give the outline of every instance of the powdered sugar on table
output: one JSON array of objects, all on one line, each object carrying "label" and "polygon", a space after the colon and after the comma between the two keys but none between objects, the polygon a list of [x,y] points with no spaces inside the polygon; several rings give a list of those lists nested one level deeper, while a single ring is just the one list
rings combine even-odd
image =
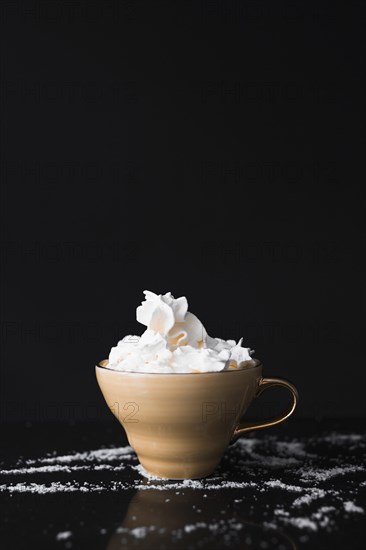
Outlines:
[{"label": "powdered sugar on table", "polygon": [[[45,498],[51,494],[100,494],[133,492],[139,494],[162,495],[162,499],[156,497],[159,506],[166,506],[171,513],[179,499],[186,501],[190,494],[196,494],[190,522],[170,529],[170,534],[178,538],[188,536],[201,529],[222,534],[232,541],[247,524],[240,516],[241,506],[250,512],[260,507],[263,511],[262,528],[280,532],[283,528],[306,532],[307,536],[336,527],[340,518],[359,517],[365,513],[362,496],[365,492],[365,467],[366,439],[363,433],[346,434],[331,432],[318,437],[315,442],[313,438],[280,438],[274,435],[244,438],[228,449],[219,468],[208,478],[196,480],[164,480],[147,472],[139,463],[131,446],[95,449],[87,451],[71,451],[66,454],[51,453],[37,458],[25,458],[10,466],[1,465],[2,480],[0,491],[9,495],[30,494]],[[163,527],[139,523],[138,514],[131,524],[124,524],[118,528],[118,534],[129,540],[145,539],[158,536]],[[224,492],[232,495],[230,511],[216,509],[221,516],[208,521],[205,515],[205,503],[209,497]],[[71,532],[66,529],[55,535],[58,542],[72,541]],[[319,453],[319,448],[323,448],[325,453]],[[90,475],[95,476],[91,482]]]}]

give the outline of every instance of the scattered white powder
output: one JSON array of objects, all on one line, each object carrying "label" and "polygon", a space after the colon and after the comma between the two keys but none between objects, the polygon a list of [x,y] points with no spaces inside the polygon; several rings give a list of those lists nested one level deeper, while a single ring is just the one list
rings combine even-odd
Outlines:
[{"label": "scattered white powder", "polygon": [[327,494],[327,492],[321,489],[315,488],[311,488],[313,489],[308,489],[309,493],[297,498],[293,503],[294,508],[295,507],[300,507],[305,504],[305,505],[309,505],[311,503],[315,500],[322,498],[324,498]]},{"label": "scattered white powder", "polygon": [[235,445],[241,448],[247,452],[249,454],[251,454],[256,446],[262,441],[258,438],[250,437],[248,438],[242,438],[238,439]]},{"label": "scattered white powder", "polygon": [[280,522],[286,525],[291,525],[300,529],[303,529],[311,531],[317,531],[321,528],[326,528],[336,523],[334,515],[337,511],[334,506],[321,506],[317,511],[312,513],[309,517],[293,517],[287,512],[280,514],[276,514]]},{"label": "scattered white powder", "polygon": [[80,471],[105,470],[121,471],[121,470],[125,469],[125,466],[114,466],[106,464],[99,464],[101,465],[87,466],[71,466],[55,465],[35,467],[29,467],[19,468],[7,470],[0,470],[0,474],[5,475],[19,475],[24,474],[31,475],[29,474],[48,473],[59,473],[64,472],[68,473]]},{"label": "scattered white powder", "polygon": [[287,511],[286,511],[282,508],[278,508],[274,510],[274,514],[280,516],[288,516],[291,514]]},{"label": "scattered white powder", "polygon": [[289,492],[302,492],[306,489],[305,488],[297,486],[285,484],[279,480],[272,480],[264,482],[264,485],[273,488],[278,488],[283,489]]},{"label": "scattered white powder", "polygon": [[260,465],[265,467],[276,468],[281,468],[295,466],[301,464],[301,461],[294,457],[285,457],[265,455],[265,456],[252,452],[251,455],[251,459],[245,461],[246,465]]},{"label": "scattered white powder", "polygon": [[319,508],[318,512],[323,513],[335,512],[336,510],[337,509],[333,506],[321,506],[323,507]]},{"label": "scattered white powder", "polygon": [[66,540],[72,536],[72,532],[70,531],[66,531],[62,532],[59,532],[56,536],[56,540],[60,541],[62,540]]},{"label": "scattered white powder", "polygon": [[[203,522],[196,522],[198,523],[186,525],[183,530],[187,533],[189,533],[198,529],[199,528],[207,528],[208,526],[208,524]],[[216,527],[216,523],[211,525],[215,525]]]},{"label": "scattered white powder", "polygon": [[365,435],[361,434],[342,434],[333,432],[328,435],[321,438],[322,440],[332,444],[333,445],[340,445],[356,443],[361,442],[366,440]]},{"label": "scattered white powder", "polygon": [[355,505],[354,502],[350,501],[346,501],[345,503],[344,501],[344,508],[346,512],[362,513],[363,514],[365,513],[364,509],[360,507]]},{"label": "scattered white powder", "polygon": [[361,466],[350,465],[346,465],[346,466],[330,468],[331,469],[314,469],[312,468],[301,471],[301,480],[309,480],[326,481],[336,476],[341,476],[350,473],[365,471],[365,468]]},{"label": "scattered white powder", "polygon": [[101,484],[70,482],[65,483],[57,482],[53,482],[50,484],[28,483],[6,484],[0,485],[0,491],[24,493],[35,493],[42,494],[62,492],[91,492],[112,491],[137,489],[142,490],[157,490],[162,491],[184,489],[212,490],[231,489],[240,489],[258,486],[254,483],[250,482],[234,482],[228,481],[221,484],[206,484],[202,481],[190,479],[172,483],[164,482],[160,485],[152,484],[140,484],[136,479],[134,484],[125,483],[117,481],[108,482],[103,485]]},{"label": "scattered white powder", "polygon": [[147,533],[150,530],[146,527],[139,527],[132,529],[131,532],[132,535],[137,538],[142,538],[146,537]]},{"label": "scattered white powder", "polygon": [[[116,472],[121,471],[125,469],[125,466],[123,465],[116,466],[114,465],[102,464],[98,465],[100,464],[87,468],[90,470],[100,471],[105,470],[110,470],[114,472]],[[73,467],[70,468],[73,469]]]},{"label": "scattered white powder", "polygon": [[300,465],[305,458],[315,458],[315,455],[305,451],[305,442],[295,441],[288,442],[286,441],[277,441],[273,436],[267,439],[275,453],[274,455],[263,454],[255,452],[256,448],[263,446],[263,440],[257,438],[243,439],[239,439],[237,444],[250,456],[245,461],[245,465],[260,465],[265,467],[274,468],[292,467],[293,466]]},{"label": "scattered white powder", "polygon": [[150,480],[159,480],[163,479],[150,473],[140,464],[137,465],[133,466],[130,467],[134,470],[135,470],[141,475],[146,478]]},{"label": "scattered white powder", "polygon": [[[135,479],[135,485],[134,487],[140,490],[179,490],[185,489],[208,490],[237,489],[242,489],[251,487],[256,488],[259,486],[253,482],[244,482],[224,481],[219,484],[210,483],[205,481],[187,479],[175,482],[164,481],[160,484],[143,484],[139,481]],[[163,481],[159,478],[160,481]]]},{"label": "scattered white powder", "polygon": [[[118,448],[93,450],[81,453],[77,452],[68,455],[48,456],[37,459],[29,459],[25,461],[26,466],[10,469],[0,469],[1,475],[27,475],[43,473],[66,473],[97,470],[98,471],[109,470],[118,472],[126,468],[124,464],[114,465],[108,464],[108,462],[121,462],[129,460],[136,457],[131,446],[127,446]],[[83,465],[75,465],[74,462],[83,462]],[[40,466],[36,464],[46,464]]]},{"label": "scattered white powder", "polygon": [[[184,535],[189,535],[198,530],[207,530],[216,535],[220,535],[229,543],[234,540],[237,540],[237,533],[245,527],[245,524],[239,522],[233,518],[226,520],[220,519],[209,523],[200,521],[190,523],[174,529],[169,529],[169,533],[172,538],[172,542],[177,541],[182,539]],[[139,526],[132,529],[125,527],[119,527],[116,532],[119,534],[129,535],[135,538],[146,538],[151,532],[158,533],[166,533],[166,528],[158,528],[154,526]],[[125,543],[127,546],[127,538]]]},{"label": "scattered white powder", "polygon": [[[120,534],[125,533],[131,535],[136,538],[139,539],[145,538],[150,532],[157,531],[157,528],[154,526],[140,526],[132,529],[121,527],[118,528],[116,532]],[[158,530],[161,532],[164,530]]]},{"label": "scattered white powder", "polygon": [[64,472],[71,473],[71,471],[75,471],[87,469],[89,467],[81,466],[74,466],[72,470],[69,466],[56,465],[56,466],[27,467],[13,469],[7,470],[0,470],[1,475],[11,475],[28,474],[45,473]]},{"label": "scattered white powder", "polygon": [[320,508],[319,508],[317,512],[313,513],[310,518],[317,520],[318,524],[319,527],[323,528],[327,527],[333,523],[331,519],[330,514],[336,511],[336,508],[332,506],[324,506]]},{"label": "scattered white powder", "polygon": [[264,521],[263,524],[264,528],[269,529],[274,529],[274,530],[278,529],[279,526],[275,523],[274,522],[270,522]]},{"label": "scattered white powder", "polygon": [[282,519],[283,523],[287,525],[291,525],[298,528],[299,529],[306,529],[312,531],[317,531],[318,527],[316,523],[312,520],[306,517],[287,517]]},{"label": "scattered white powder", "polygon": [[19,493],[33,493],[44,494],[66,492],[75,492],[79,491],[84,492],[89,492],[92,486],[90,484],[82,485],[78,484],[74,482],[72,483],[70,482],[65,484],[58,482],[53,482],[48,485],[44,484],[30,483],[21,483],[5,485],[0,485],[0,491],[6,491],[10,493],[18,492]]},{"label": "scattered white powder", "polygon": [[79,451],[69,455],[53,456],[47,456],[43,458],[34,460],[34,459],[25,461],[27,465],[39,464],[69,464],[73,462],[111,462],[129,458],[132,453],[134,453],[133,449],[129,446],[125,446],[125,447],[106,449],[93,450],[80,453]]},{"label": "scattered white powder", "polygon": [[[316,439],[285,441],[274,436],[259,438],[248,437],[240,440],[228,449],[221,467],[212,477],[196,480],[166,480],[150,474],[138,462],[136,454],[130,446],[107,449],[101,449],[58,455],[54,454],[35,459],[19,460],[15,468],[1,469],[0,473],[10,478],[9,483],[0,484],[0,491],[11,493],[30,493],[38,495],[57,493],[85,493],[135,491],[174,491],[178,496],[192,490],[203,492],[202,499],[212,491],[237,490],[241,493],[233,493],[233,502],[238,503],[250,500],[251,504],[267,498],[269,503],[279,502],[266,507],[264,527],[271,529],[289,526],[302,530],[313,532],[335,526],[341,513],[365,514],[364,510],[352,500],[357,497],[359,488],[366,486],[366,481],[356,481],[355,475],[365,471],[360,456],[356,460],[352,446],[362,450],[363,436],[358,434],[341,434],[333,433]],[[194,521],[171,532],[177,540],[198,529],[205,529],[215,534],[221,534],[229,543],[245,525],[225,515],[225,519],[208,523]],[[134,518],[134,528],[121,528],[117,531],[138,540],[147,537],[152,533],[162,533],[165,529],[152,526],[138,525],[138,518]],[[308,452],[309,446],[323,441],[334,447],[333,455],[325,463],[333,465],[325,469],[323,457]],[[106,471],[109,475],[94,483],[82,480],[83,475],[94,471]],[[31,483],[32,475],[50,475],[51,483]],[[330,506],[320,506],[314,510],[315,502],[325,498],[331,499]],[[123,470],[134,474],[125,478],[116,475],[111,481],[113,474]],[[286,495],[285,504],[279,500],[277,491],[283,491]],[[64,536],[65,542],[71,536],[71,532],[66,531],[56,536]],[[192,510],[198,514],[202,511],[198,501]],[[277,468],[276,475],[268,473],[270,468]],[[57,480],[57,474],[62,474],[62,482]],[[285,468],[286,478],[281,476]],[[338,484],[338,476],[344,479]],[[77,481],[71,474],[77,474]]]},{"label": "scattered white powder", "polygon": [[[277,451],[280,455],[295,457],[303,458],[309,455],[306,451],[304,442],[293,441],[287,442],[289,441],[274,441]],[[311,455],[309,456],[315,456]]]}]

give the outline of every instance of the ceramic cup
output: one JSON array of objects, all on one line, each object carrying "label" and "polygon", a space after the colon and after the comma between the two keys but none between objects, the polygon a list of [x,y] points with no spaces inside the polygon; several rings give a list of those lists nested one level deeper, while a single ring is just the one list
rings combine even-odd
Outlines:
[{"label": "ceramic cup", "polygon": [[[210,475],[218,465],[227,446],[249,431],[268,427],[284,421],[294,412],[298,399],[298,393],[294,385],[282,378],[262,378],[262,364],[258,361],[250,368],[204,373],[149,373],[116,371],[108,368],[108,361],[104,360],[96,366],[96,376],[100,388],[109,408],[125,429],[129,443],[136,453],[142,466],[151,474],[170,479],[191,479],[204,477]],[[274,386],[281,386],[289,390],[291,397],[291,404],[285,412],[277,417],[259,422],[247,422],[242,418],[252,401],[265,390]]]}]

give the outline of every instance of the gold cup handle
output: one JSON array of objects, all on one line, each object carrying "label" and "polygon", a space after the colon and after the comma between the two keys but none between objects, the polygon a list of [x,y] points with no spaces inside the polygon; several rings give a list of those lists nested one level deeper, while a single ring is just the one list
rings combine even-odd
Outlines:
[{"label": "gold cup handle", "polygon": [[253,421],[255,422],[242,421],[235,430],[231,439],[230,444],[234,443],[236,440],[244,434],[250,431],[269,427],[281,423],[292,415],[297,405],[299,398],[298,392],[295,386],[290,382],[281,378],[261,378],[255,397],[259,396],[266,390],[272,387],[277,386],[285,388],[290,392],[292,399],[291,405],[289,407],[283,414],[267,420]]}]

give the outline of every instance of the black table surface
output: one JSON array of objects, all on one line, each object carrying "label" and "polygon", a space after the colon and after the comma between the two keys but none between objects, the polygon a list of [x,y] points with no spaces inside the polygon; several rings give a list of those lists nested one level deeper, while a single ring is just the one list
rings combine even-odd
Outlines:
[{"label": "black table surface", "polygon": [[228,448],[219,467],[208,479],[190,481],[159,480],[148,477],[141,467],[122,430],[115,420],[108,423],[80,423],[8,424],[2,426],[1,501],[2,549],[91,549],[116,550],[121,548],[192,549],[200,548],[291,549],[365,548],[366,484],[365,478],[366,434],[362,420],[314,422],[294,419],[283,425],[251,434]]}]

